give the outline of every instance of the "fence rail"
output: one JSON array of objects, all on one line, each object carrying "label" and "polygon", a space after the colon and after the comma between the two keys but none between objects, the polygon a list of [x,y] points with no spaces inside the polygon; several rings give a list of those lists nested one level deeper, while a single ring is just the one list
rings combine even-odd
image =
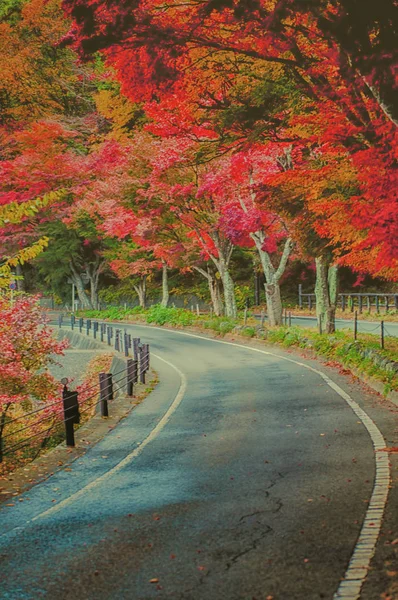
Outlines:
[{"label": "fence rail", "polygon": [[[342,293],[338,294],[337,306],[346,311],[354,312],[356,309],[360,314],[365,310],[370,313],[374,307],[376,314],[385,311],[386,313],[391,309],[398,310],[398,293],[373,293],[368,292],[364,293]],[[316,298],[315,293],[303,293],[301,283],[298,288],[299,304],[300,309],[306,306],[311,310],[314,307]]]},{"label": "fence rail", "polygon": [[[134,394],[134,386],[138,383],[145,383],[146,374],[150,366],[150,351],[149,344],[142,344],[140,338],[132,338],[131,334],[111,325],[88,319],[77,319],[72,314],[70,322],[71,330],[78,328],[80,333],[85,332],[88,336],[92,329],[95,340],[100,335],[102,341],[114,347],[116,351],[123,352],[127,360],[123,369],[116,373],[100,373],[96,384],[80,391],[68,389],[68,379],[61,380],[63,387],[62,398],[56,401],[39,407],[10,419],[6,413],[0,413],[0,420],[2,424],[0,439],[0,463],[7,457],[14,455],[25,448],[34,446],[31,441],[38,441],[37,453],[32,460],[43,450],[52,436],[56,433],[65,439],[67,446],[75,447],[75,432],[74,425],[80,423],[81,416],[91,411],[98,411],[102,418],[109,417],[110,405],[115,396],[115,388],[126,393],[131,398]],[[64,324],[64,317],[59,314],[58,323],[60,329]],[[23,433],[25,434],[22,439],[16,439]]]}]

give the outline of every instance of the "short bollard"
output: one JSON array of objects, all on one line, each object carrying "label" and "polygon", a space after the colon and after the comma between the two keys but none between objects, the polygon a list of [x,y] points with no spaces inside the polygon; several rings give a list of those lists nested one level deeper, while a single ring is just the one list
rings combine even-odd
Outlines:
[{"label": "short bollard", "polygon": [[99,327],[99,325],[97,321],[96,320],[93,324],[93,335],[95,340],[97,338],[97,334]]},{"label": "short bollard", "polygon": [[139,351],[139,369],[140,383],[146,384],[145,383],[145,363],[144,365],[145,357],[145,353],[144,348],[141,344],[138,349]]},{"label": "short bollard", "polygon": [[145,370],[148,371],[150,366],[150,359],[149,344],[145,344],[144,346],[145,350],[145,366],[146,366]]},{"label": "short bollard", "polygon": [[128,334],[128,347],[131,348],[132,348],[132,335],[130,334]]},{"label": "short bollard", "polygon": [[125,330],[124,335],[124,353],[127,358],[129,355],[129,341],[127,332]]},{"label": "short bollard", "polygon": [[73,331],[75,324],[75,315],[72,314],[71,317],[71,328]]},{"label": "short bollard", "polygon": [[100,398],[100,411],[102,417],[109,417],[108,406],[108,401],[113,399],[113,389],[112,374],[108,373],[99,373]]},{"label": "short bollard", "polygon": [[136,361],[132,359],[128,359],[127,362],[127,392],[128,396],[132,397],[133,395],[134,387],[134,383],[136,383],[138,379],[137,374],[138,368],[137,361]]},{"label": "short bollard", "polygon": [[107,328],[107,342],[110,347],[111,344],[111,328],[109,325]]},{"label": "short bollard", "polygon": [[104,336],[106,329],[106,325],[101,323],[100,328],[100,337],[102,343],[104,340]]},{"label": "short bollard", "polygon": [[82,333],[83,323],[83,318],[79,318],[79,332]]},{"label": "short bollard", "polygon": [[63,316],[61,313],[58,317],[58,324],[59,328],[61,328],[63,323]]},{"label": "short bollard", "polygon": [[86,321],[86,335],[89,335],[89,332],[91,328],[91,321],[92,320],[88,319]]},{"label": "short bollard", "polygon": [[115,336],[115,349],[116,351],[120,351],[120,330],[116,329]]},{"label": "short bollard", "polygon": [[65,382],[62,379],[61,381],[64,385],[62,396],[63,402],[64,418],[66,437],[66,445],[73,447],[75,446],[74,429],[74,424],[80,422],[79,406],[78,401],[78,391],[69,391]]}]

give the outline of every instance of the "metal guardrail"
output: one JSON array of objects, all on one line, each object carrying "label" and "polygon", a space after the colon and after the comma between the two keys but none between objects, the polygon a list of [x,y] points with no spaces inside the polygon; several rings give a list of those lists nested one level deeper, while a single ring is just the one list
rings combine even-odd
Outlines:
[{"label": "metal guardrail", "polygon": [[[8,456],[14,455],[28,446],[33,447],[32,440],[37,440],[39,444],[35,458],[47,444],[52,435],[61,433],[63,423],[66,446],[75,447],[75,434],[74,425],[79,423],[82,415],[99,406],[101,417],[109,417],[109,404],[114,398],[114,386],[126,390],[126,394],[131,397],[134,395],[134,385],[139,382],[145,384],[145,377],[150,365],[150,355],[149,344],[142,344],[139,338],[132,338],[131,334],[104,323],[82,319],[76,320],[72,314],[70,325],[72,330],[77,326],[82,334],[83,328],[88,336],[92,329],[94,339],[99,334],[103,342],[106,335],[107,344],[114,347],[116,351],[123,352],[127,359],[125,368],[117,373],[100,373],[96,384],[83,391],[69,390],[67,378],[61,380],[63,387],[62,398],[54,403],[48,404],[11,419],[6,416],[2,417],[2,430],[3,434],[0,438],[0,463]],[[59,327],[63,327],[63,316],[59,315],[58,323]],[[26,432],[26,436],[15,442],[16,436]],[[12,431],[7,432],[12,424]],[[129,356],[132,349],[133,356]]]}]

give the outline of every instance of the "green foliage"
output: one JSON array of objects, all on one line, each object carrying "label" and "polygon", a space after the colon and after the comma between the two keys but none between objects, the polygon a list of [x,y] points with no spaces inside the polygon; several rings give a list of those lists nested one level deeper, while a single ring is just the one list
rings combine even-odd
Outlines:
[{"label": "green foliage", "polygon": [[184,309],[180,309],[172,307],[163,307],[157,304],[150,307],[146,314],[146,319],[147,323],[155,323],[159,325],[164,325],[166,324],[184,326],[188,326],[193,324],[197,318],[193,313]]}]

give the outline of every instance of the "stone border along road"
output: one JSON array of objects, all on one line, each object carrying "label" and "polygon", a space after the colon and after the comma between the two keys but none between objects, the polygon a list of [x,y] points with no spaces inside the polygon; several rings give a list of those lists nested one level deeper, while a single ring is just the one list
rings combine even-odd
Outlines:
[{"label": "stone border along road", "polygon": [[[377,453],[376,458],[376,476],[373,490],[360,535],[343,581],[334,595],[334,599],[357,600],[360,596],[360,590],[369,568],[370,561],[373,556],[387,499],[390,478],[388,457],[387,453]],[[56,505],[32,518],[27,524],[59,511],[67,505],[78,499],[86,491],[98,485],[136,458],[148,444],[158,436],[182,401],[187,385],[185,376],[175,365],[158,356],[154,355],[173,369],[180,375],[181,383],[178,392],[171,405],[158,423],[145,439],[134,450],[112,468],[96,479]],[[287,361],[304,368],[320,376],[325,383],[347,403],[364,425],[372,441],[375,451],[383,450],[385,446],[383,436],[375,424],[362,408],[338,385],[334,382],[324,373],[302,362],[268,351],[241,344],[215,339],[180,331],[170,330],[175,334],[240,348],[265,355],[275,357],[279,360]],[[149,326],[148,330],[171,331],[164,328]],[[13,532],[22,531],[22,527],[14,528]]]}]

